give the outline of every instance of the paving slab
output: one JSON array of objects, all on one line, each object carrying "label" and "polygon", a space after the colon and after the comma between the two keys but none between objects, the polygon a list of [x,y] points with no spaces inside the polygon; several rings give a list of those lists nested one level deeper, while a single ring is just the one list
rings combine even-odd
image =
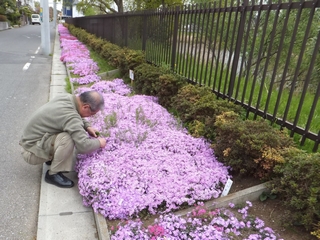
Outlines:
[{"label": "paving slab", "polygon": [[[40,199],[38,221],[37,240],[58,240],[62,239],[71,240],[90,240],[99,239],[94,213],[91,207],[85,207],[82,202],[82,196],[81,196],[77,185],[78,181],[76,172],[72,171],[64,175],[74,181],[75,185],[73,188],[63,189],[65,188],[59,188],[53,185],[46,183],[44,179],[46,171],[50,168],[45,164],[43,164],[43,169],[41,183]],[[53,56],[51,75],[50,92],[49,96],[50,100],[60,94],[66,94],[65,87],[66,84],[65,79],[68,75],[64,64],[60,60],[61,51],[58,32],[56,28],[56,33]]]},{"label": "paving slab", "polygon": [[60,67],[62,68],[58,68],[52,69],[52,74],[55,75],[65,75],[66,74],[66,70],[65,67]]},{"label": "paving slab", "polygon": [[62,87],[66,86],[66,82],[65,79],[67,76],[67,74],[63,74],[65,75],[51,75],[51,81],[50,86],[64,86]]},{"label": "paving slab", "polygon": [[56,65],[52,66],[52,73],[50,74],[55,75],[62,75],[60,74],[64,75],[67,74],[65,65],[63,64],[58,64],[60,65]]},{"label": "paving slab", "polygon": [[38,232],[37,236],[37,240],[57,240],[61,239],[72,240],[89,240],[98,239],[96,227],[93,223],[94,221],[94,217],[92,212],[85,212],[83,213],[74,213],[70,215],[66,214],[50,215],[39,215]]}]

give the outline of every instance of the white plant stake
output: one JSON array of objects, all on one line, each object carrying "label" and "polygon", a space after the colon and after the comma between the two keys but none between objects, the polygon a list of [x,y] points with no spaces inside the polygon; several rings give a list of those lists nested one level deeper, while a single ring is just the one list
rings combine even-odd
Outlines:
[{"label": "white plant stake", "polygon": [[223,191],[221,195],[221,197],[223,197],[227,195],[228,195],[229,192],[233,183],[234,182],[230,179],[228,179],[225,186]]}]

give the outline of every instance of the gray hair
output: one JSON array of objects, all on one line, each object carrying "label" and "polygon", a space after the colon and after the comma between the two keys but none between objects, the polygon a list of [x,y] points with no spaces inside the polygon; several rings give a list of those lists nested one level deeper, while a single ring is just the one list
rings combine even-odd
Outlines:
[{"label": "gray hair", "polygon": [[104,106],[104,99],[101,93],[100,93],[96,91],[88,91],[80,94],[80,101],[84,104],[88,104],[90,107],[91,111],[95,112],[99,110],[103,110]]}]

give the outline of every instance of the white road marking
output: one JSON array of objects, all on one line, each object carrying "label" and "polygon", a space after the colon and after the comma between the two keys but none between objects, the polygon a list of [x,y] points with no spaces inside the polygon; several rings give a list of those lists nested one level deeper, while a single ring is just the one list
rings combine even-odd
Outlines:
[{"label": "white road marking", "polygon": [[26,71],[29,67],[31,64],[32,63],[26,63],[23,68],[24,71]]},{"label": "white road marking", "polygon": [[38,48],[35,52],[35,54],[39,54],[38,53],[40,49],[40,47],[38,47]]}]

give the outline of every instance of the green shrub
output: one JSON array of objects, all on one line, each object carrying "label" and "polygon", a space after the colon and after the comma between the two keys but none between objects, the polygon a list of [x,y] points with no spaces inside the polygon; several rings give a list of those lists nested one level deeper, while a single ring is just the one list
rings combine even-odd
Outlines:
[{"label": "green shrub", "polygon": [[177,95],[173,99],[172,103],[172,107],[178,114],[178,116],[188,129],[190,133],[194,136],[198,136],[200,132],[204,134],[203,136],[209,140],[213,141],[215,137],[215,125],[214,127],[216,116],[225,111],[234,111],[240,114],[242,114],[243,109],[239,106],[221,99],[217,99],[215,95],[211,91],[209,88],[192,85],[188,84],[189,85],[184,86],[179,90]]},{"label": "green shrub", "polygon": [[180,77],[176,75],[167,73],[169,74],[164,74],[159,76],[159,84],[155,86],[155,91],[157,92],[157,96],[159,100],[159,104],[167,108],[171,108],[172,100],[173,97],[177,94],[179,90],[182,86],[186,85],[186,81],[184,80]]},{"label": "green shrub", "polygon": [[83,29],[75,27],[74,25],[70,24],[65,24],[65,25],[68,29],[71,34],[75,36],[78,40],[85,44],[88,44],[88,38],[93,36],[95,35],[90,34]]},{"label": "green shrub", "polygon": [[116,45],[106,41],[101,47],[101,53],[100,51],[101,56],[103,56],[113,67],[117,68],[117,61],[115,60],[113,60],[117,58],[117,56],[121,50],[121,47],[120,47]]},{"label": "green shrub", "polygon": [[93,37],[95,38],[90,38],[89,45],[92,49],[98,53],[100,53],[103,45],[105,44],[105,40],[104,40],[101,38]]},{"label": "green shrub", "polygon": [[271,187],[272,191],[280,196],[283,200],[284,206],[288,208],[290,212],[287,221],[287,225],[301,224],[308,230],[314,228],[319,231],[319,225],[316,227],[320,219],[320,167],[320,153],[307,153],[301,150],[293,149],[293,150],[285,154],[285,164],[274,168],[274,172],[278,175],[272,181]]},{"label": "green shrub", "polygon": [[243,121],[237,114],[230,112],[226,112],[217,117],[215,125],[217,135],[213,146],[215,153],[219,160],[232,168],[232,172],[241,175],[252,175],[257,178],[264,180],[270,179],[272,175],[274,167],[278,164],[284,163],[284,158],[281,152],[293,145],[293,141],[286,133],[274,128],[266,121],[261,119],[253,121],[251,120],[247,120]]},{"label": "green shrub", "polygon": [[[206,115],[212,115],[212,114],[216,108],[215,102],[215,97],[208,88],[201,87],[189,84],[180,89],[177,95],[173,99],[172,107],[176,109],[182,122],[190,122],[194,120],[200,120],[197,118],[204,117],[203,114],[197,116],[197,111],[198,107],[195,107],[202,98],[204,103],[204,98],[206,98],[208,102]],[[201,112],[206,109],[199,109],[199,112]]]},{"label": "green shrub", "polygon": [[159,89],[159,79],[160,75],[166,73],[164,69],[151,65],[147,63],[142,63],[142,64],[136,67],[134,75],[135,75],[134,79],[134,90],[139,94],[151,95],[156,96],[157,94],[157,89]]},{"label": "green shrub", "polygon": [[116,65],[122,75],[128,75],[129,73],[129,69],[134,71],[136,67],[143,63],[145,63],[145,54],[141,51],[133,50],[126,48],[122,48],[121,50],[117,51],[118,54],[110,61],[112,62],[113,60],[113,65]]}]

